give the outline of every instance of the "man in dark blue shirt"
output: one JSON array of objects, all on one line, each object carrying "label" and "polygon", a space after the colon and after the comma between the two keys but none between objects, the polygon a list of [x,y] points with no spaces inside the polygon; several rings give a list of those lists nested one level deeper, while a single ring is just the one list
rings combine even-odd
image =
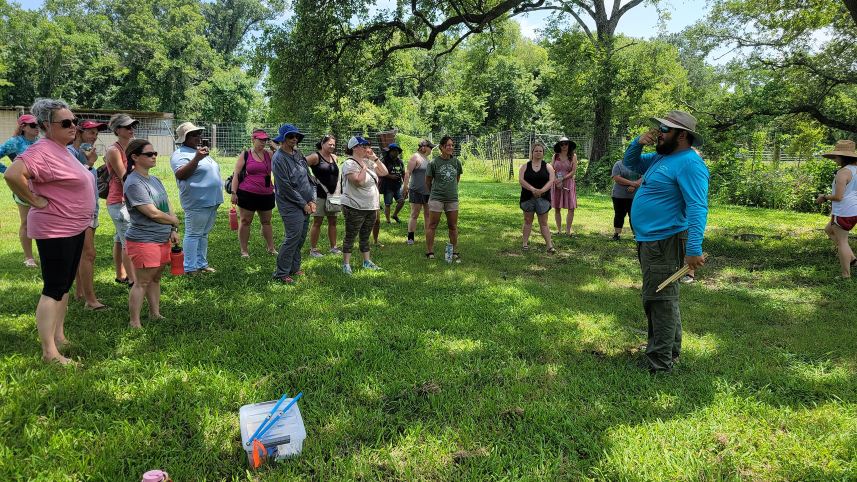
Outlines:
[{"label": "man in dark blue shirt", "polygon": [[[624,165],[644,175],[632,206],[631,218],[633,219],[643,279],[642,298],[648,321],[648,342],[646,351],[650,372],[670,371],[681,351],[681,323],[679,307],[679,285],[675,282],[658,292],[656,287],[686,263],[692,270],[703,266],[702,243],[707,217],[707,205],[709,173],[702,159],[694,148],[702,145],[702,138],[696,131],[696,118],[682,111],[671,111],[665,119],[655,118],[650,119],[658,128],[632,141],[624,155]],[[643,146],[656,144],[656,153],[642,154]]]}]

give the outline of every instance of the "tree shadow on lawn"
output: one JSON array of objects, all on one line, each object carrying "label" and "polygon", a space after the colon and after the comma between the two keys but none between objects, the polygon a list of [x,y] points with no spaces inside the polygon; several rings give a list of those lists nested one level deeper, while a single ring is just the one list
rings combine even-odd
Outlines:
[{"label": "tree shadow on lawn", "polygon": [[[126,331],[123,310],[95,316],[74,306],[69,314],[85,354],[85,367],[69,377],[38,364],[36,342],[29,345],[33,360],[4,358],[3,365],[22,374],[10,387],[4,417],[8,433],[23,434],[8,444],[23,462],[46,456],[56,430],[72,433],[88,447],[68,446],[60,462],[70,475],[84,466],[92,477],[128,479],[158,465],[178,479],[242,477],[245,462],[238,440],[237,411],[242,404],[274,399],[284,390],[306,392],[301,407],[309,435],[302,457],[259,474],[274,480],[288,475],[318,478],[486,478],[502,473],[551,478],[591,477],[615,442],[609,435],[613,427],[640,426],[659,420],[680,420],[712,405],[724,382],[745,396],[796,409],[835,398],[854,401],[853,369],[844,376],[813,378],[812,366],[826,361],[825,347],[808,342],[824,324],[824,308],[806,307],[799,317],[768,291],[752,292],[721,286],[693,286],[682,293],[687,347],[675,375],[652,378],[637,366],[629,348],[644,340],[645,322],[639,300],[639,276],[632,244],[621,244],[605,253],[601,236],[584,235],[561,241],[569,251],[561,257],[521,254],[500,244],[515,236],[520,217],[504,214],[474,230],[463,266],[423,261],[420,252],[396,245],[375,254],[387,271],[344,278],[334,257],[307,261],[307,275],[293,288],[270,283],[273,258],[237,259],[235,240],[216,230],[211,255],[221,264],[216,275],[165,279],[163,306],[167,321],[145,323],[143,332]],[[851,353],[852,331],[836,340],[844,357]],[[742,315],[723,323],[724,311]],[[711,250],[716,256],[722,247],[713,239]],[[705,301],[719,294],[717,306]],[[21,339],[20,329],[8,336]]]}]

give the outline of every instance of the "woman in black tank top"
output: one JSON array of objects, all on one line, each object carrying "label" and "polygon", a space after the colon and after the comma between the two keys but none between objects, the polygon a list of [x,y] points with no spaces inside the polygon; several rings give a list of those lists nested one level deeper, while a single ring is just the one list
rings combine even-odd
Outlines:
[{"label": "woman in black tank top", "polygon": [[522,188],[520,198],[520,206],[524,213],[523,236],[523,250],[529,250],[529,238],[532,230],[533,218],[538,216],[540,231],[545,240],[548,253],[555,253],[548,223],[548,213],[551,209],[550,196],[550,190],[555,180],[554,168],[544,161],[545,146],[539,142],[533,145],[529,162],[522,166],[519,171],[519,182]]},{"label": "woman in black tank top", "polygon": [[313,222],[310,228],[310,256],[315,258],[324,256],[317,248],[322,223],[327,217],[328,225],[328,236],[331,254],[340,254],[341,252],[337,246],[337,228],[336,224],[337,212],[325,212],[325,200],[328,193],[335,194],[339,185],[340,174],[335,153],[336,139],[331,135],[326,135],[316,145],[317,151],[306,157],[306,161],[318,183],[316,187],[316,194],[318,199],[316,211],[313,215]]}]

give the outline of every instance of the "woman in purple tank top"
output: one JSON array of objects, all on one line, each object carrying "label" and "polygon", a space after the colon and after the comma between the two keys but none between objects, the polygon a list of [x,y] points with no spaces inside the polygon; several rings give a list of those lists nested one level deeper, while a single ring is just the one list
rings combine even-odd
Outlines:
[{"label": "woman in purple tank top", "polygon": [[239,243],[242,258],[250,258],[248,245],[254,213],[258,213],[261,226],[261,233],[267,245],[267,252],[272,255],[277,255],[277,251],[274,246],[271,220],[272,212],[275,202],[273,184],[271,179],[272,165],[272,154],[265,148],[270,136],[262,129],[255,129],[251,134],[252,148],[239,155],[232,178],[232,204],[239,206]]}]

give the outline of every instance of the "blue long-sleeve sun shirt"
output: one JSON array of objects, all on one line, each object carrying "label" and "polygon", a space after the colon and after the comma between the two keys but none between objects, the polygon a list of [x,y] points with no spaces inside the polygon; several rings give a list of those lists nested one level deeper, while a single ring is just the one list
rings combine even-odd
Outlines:
[{"label": "blue long-sleeve sun shirt", "polygon": [[667,155],[652,153],[642,154],[643,146],[636,137],[630,144],[625,153],[623,161],[624,165],[642,174],[643,182],[637,191],[632,207],[631,216],[637,241],[656,241],[664,239],[686,230],[689,232],[685,251],[688,256],[701,256],[703,238],[707,220],[708,200],[709,172],[701,157],[692,149],[687,149]]}]

